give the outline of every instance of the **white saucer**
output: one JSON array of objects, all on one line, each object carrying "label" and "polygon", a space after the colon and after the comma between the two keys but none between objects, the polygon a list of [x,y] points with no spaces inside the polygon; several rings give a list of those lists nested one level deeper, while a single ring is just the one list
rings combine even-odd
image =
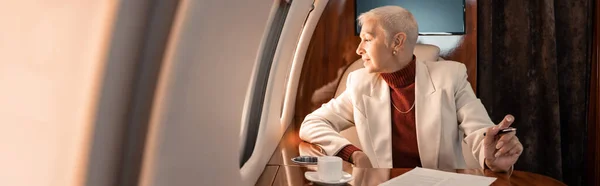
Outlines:
[{"label": "white saucer", "polygon": [[323,181],[319,179],[318,174],[317,172],[313,171],[307,171],[309,172],[305,172],[305,176],[308,180],[318,184],[343,184],[348,182],[352,180],[353,179],[351,174],[344,172],[342,172],[342,177],[340,180],[331,182]]}]

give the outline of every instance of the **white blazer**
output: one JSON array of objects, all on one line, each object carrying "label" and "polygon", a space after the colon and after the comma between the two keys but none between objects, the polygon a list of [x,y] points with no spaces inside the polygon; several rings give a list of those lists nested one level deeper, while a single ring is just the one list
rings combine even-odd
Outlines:
[{"label": "white blazer", "polygon": [[[461,142],[465,141],[482,168],[484,164],[483,135],[487,128],[494,125],[481,102],[475,95],[467,79],[466,68],[462,63],[447,61],[425,62],[417,60],[416,65],[415,89],[416,129],[418,149],[423,168],[442,169],[459,169],[465,166]],[[341,136],[339,132],[352,126],[356,127],[358,137],[363,151],[369,158],[373,167],[389,168],[393,167],[392,158],[390,92],[387,84],[377,73],[369,73],[364,69],[359,69],[349,74],[346,90],[341,94],[307,116],[300,127],[299,135],[302,140],[319,145],[323,148],[328,155],[334,155],[345,146],[351,144],[348,140]],[[464,136],[458,135],[464,132]]]}]

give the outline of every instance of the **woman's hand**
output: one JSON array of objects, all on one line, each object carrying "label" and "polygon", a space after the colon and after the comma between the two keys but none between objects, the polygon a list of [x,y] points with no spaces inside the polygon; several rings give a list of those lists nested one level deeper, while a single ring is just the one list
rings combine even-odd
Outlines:
[{"label": "woman's hand", "polygon": [[508,128],[514,121],[514,117],[508,114],[498,126],[488,128],[486,135],[484,139],[485,163],[492,171],[497,172],[504,172],[509,171],[516,162],[524,149],[522,145],[516,136],[516,131],[507,133],[502,135],[498,135],[498,132],[502,129]]},{"label": "woman's hand", "polygon": [[353,163],[355,167],[362,168],[370,168],[374,167],[372,166],[370,161],[366,154],[362,151],[355,151],[351,156],[352,162],[350,163]]}]

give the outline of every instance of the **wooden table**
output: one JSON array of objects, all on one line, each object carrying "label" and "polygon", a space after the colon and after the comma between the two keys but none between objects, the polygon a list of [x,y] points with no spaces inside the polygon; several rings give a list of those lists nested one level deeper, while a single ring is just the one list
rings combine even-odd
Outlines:
[{"label": "wooden table", "polygon": [[[292,162],[291,158],[301,155],[318,156],[323,156],[324,152],[319,146],[301,141],[298,137],[297,129],[290,127],[286,132],[258,181],[256,185],[263,185],[284,186],[288,185],[293,186],[316,185],[304,178],[304,173],[308,171],[316,171],[316,165],[299,165]],[[510,175],[507,173],[496,173],[489,170],[479,169],[462,169],[458,170],[444,170],[464,174],[477,175],[497,178],[493,185],[542,185],[546,186],[559,185],[565,185],[565,184],[552,178],[534,173],[515,170]],[[353,175],[353,179],[348,185],[377,185],[411,170],[407,168],[355,168],[351,163],[344,162],[343,167],[344,171]]]},{"label": "wooden table", "polygon": [[[497,173],[487,170],[466,169],[468,170],[460,170],[450,171],[464,174],[477,175],[497,178],[491,185],[542,185],[546,186],[559,185],[565,185],[565,184],[549,177],[533,173],[519,171],[515,171],[510,175],[503,173]],[[344,166],[344,171],[353,174],[353,180],[346,185],[361,186],[368,186],[380,184],[388,180],[403,174],[411,170],[406,168],[359,168],[347,166]],[[308,171],[316,171],[316,166],[312,165],[308,166],[286,165],[279,166],[275,177],[269,182],[260,182],[256,185],[291,186],[295,186],[316,185],[304,177],[304,173]]]}]

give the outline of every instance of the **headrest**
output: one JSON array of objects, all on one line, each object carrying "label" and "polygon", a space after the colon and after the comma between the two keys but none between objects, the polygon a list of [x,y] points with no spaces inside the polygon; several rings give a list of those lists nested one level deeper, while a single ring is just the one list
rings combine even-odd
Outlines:
[{"label": "headrest", "polygon": [[426,44],[417,44],[415,47],[414,52],[413,52],[416,57],[418,61],[438,61],[440,52],[440,48],[434,45]]},{"label": "headrest", "polygon": [[[414,51],[414,53],[415,57],[416,55],[417,61],[437,61],[441,58],[439,56],[440,52],[440,48],[434,45],[426,44],[416,44]],[[353,71],[357,70],[364,67],[362,59],[359,58],[359,59],[352,63],[345,71],[341,78],[336,91],[335,93],[335,97],[336,97],[344,91],[346,87],[346,83],[348,74]]]}]

